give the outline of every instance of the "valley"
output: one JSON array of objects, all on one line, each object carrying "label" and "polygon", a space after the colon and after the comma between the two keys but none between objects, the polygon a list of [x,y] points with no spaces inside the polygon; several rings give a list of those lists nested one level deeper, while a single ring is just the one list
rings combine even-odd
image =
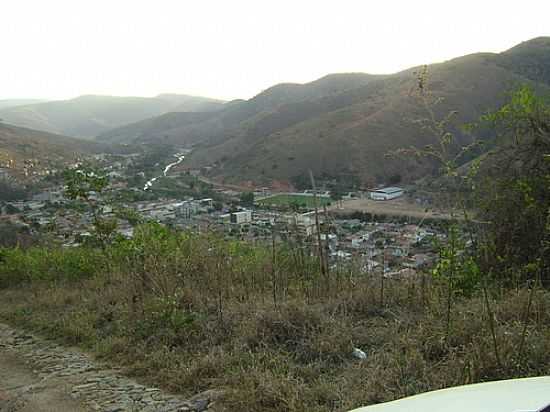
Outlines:
[{"label": "valley", "polygon": [[[175,2],[158,14],[152,5],[139,16],[137,3],[121,12],[118,3],[105,10],[93,35],[84,29],[90,47],[116,21],[117,34],[101,47],[111,51],[112,70],[134,64],[104,84],[110,71],[67,73],[52,95],[81,94],[69,99],[0,99],[0,411],[19,412],[44,411],[159,412],[164,411],[343,412],[362,407],[375,411],[379,404],[429,391],[482,382],[550,375],[550,37],[536,37],[518,44],[451,58],[381,74],[327,71],[339,66],[351,42],[316,41],[324,29],[294,53],[263,61],[257,47],[270,44],[263,25],[284,36],[287,32],[270,26],[271,13],[243,22],[238,3],[212,17],[215,25],[194,26],[191,2],[174,14]],[[78,29],[99,6],[94,4],[71,20],[71,36],[79,43]],[[287,17],[301,16],[295,25],[301,30],[317,21],[294,4]],[[407,57],[377,35],[387,62]],[[298,82],[280,82],[288,70],[309,66]],[[254,79],[256,63],[270,68],[261,88]],[[232,97],[232,80],[251,92],[246,99]],[[53,39],[44,54],[68,49],[63,41]],[[50,86],[41,72],[36,96]],[[131,37],[128,49],[117,44],[118,35]],[[215,86],[225,98],[202,97]],[[130,87],[149,97],[123,96]],[[87,89],[114,91],[110,94],[84,94]],[[225,18],[232,24],[228,31],[217,30]],[[158,93],[168,83],[177,93]],[[312,59],[317,48],[325,53],[320,60]],[[83,85],[72,89],[73,74]],[[370,54],[360,55],[376,67]],[[8,78],[17,84],[19,72]],[[237,40],[230,34],[243,29]]]}]

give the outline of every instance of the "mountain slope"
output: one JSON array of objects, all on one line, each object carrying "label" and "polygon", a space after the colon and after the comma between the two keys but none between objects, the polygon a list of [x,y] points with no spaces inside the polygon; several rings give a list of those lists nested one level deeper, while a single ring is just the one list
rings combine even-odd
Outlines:
[{"label": "mountain slope", "polygon": [[[383,181],[389,176],[398,174],[407,179],[413,179],[425,173],[425,169],[414,168],[413,163],[387,160],[384,155],[392,150],[413,145],[420,146],[435,142],[432,135],[414,124],[413,120],[425,118],[427,114],[412,91],[416,89],[416,78],[411,69],[370,83],[366,86],[323,99],[305,102],[303,109],[292,106],[282,107],[247,128],[243,128],[235,137],[227,138],[219,144],[197,150],[190,159],[191,165],[215,163],[214,174],[232,180],[250,180],[268,182],[274,179],[291,181],[311,169],[318,175],[339,176],[354,175],[367,182]],[[435,110],[440,118],[453,109],[458,111],[457,124],[474,121],[486,110],[498,107],[506,97],[506,92],[521,83],[532,81],[535,87],[548,91],[547,60],[550,56],[547,47],[549,39],[536,39],[501,55],[479,54],[463,57],[429,67],[429,87],[435,97],[443,100]],[[268,118],[274,119],[283,112],[313,110],[321,105],[324,109],[307,119],[284,128],[266,133],[259,126]],[[470,137],[455,130],[461,145],[469,142]],[[335,100],[345,102],[339,106]]]},{"label": "mountain slope", "polygon": [[[262,119],[265,115],[275,111],[282,106],[292,104],[297,104],[363,86],[371,81],[383,77],[359,73],[328,75],[313,82],[305,84],[279,84],[264,91],[248,101],[239,100],[227,103],[222,111],[200,117],[176,113],[111,130],[99,136],[99,140],[123,142],[146,141],[155,142],[161,137],[175,144],[216,143],[228,136],[236,135],[243,126],[256,124],[256,119]],[[314,114],[313,112],[295,112],[287,122],[294,123]],[[277,128],[285,126],[277,120],[270,128]]]},{"label": "mountain slope", "polygon": [[496,64],[536,82],[543,82],[550,85],[550,37],[540,37],[524,42],[501,54],[497,60]]},{"label": "mountain slope", "polygon": [[172,111],[204,111],[217,110],[222,107],[222,102],[217,100],[192,96],[164,94],[152,98],[132,97],[99,96],[91,95],[81,96],[74,99],[13,107],[0,110],[0,117],[7,123],[49,132],[86,138],[91,138],[109,129]]},{"label": "mountain slope", "polygon": [[[392,150],[413,145],[420,146],[433,143],[435,138],[415,121],[429,116],[416,94],[417,84],[416,74],[417,67],[384,77],[358,74],[332,75],[304,85],[284,84],[275,86],[246,101],[235,102],[218,112],[192,118],[176,114],[167,119],[158,118],[147,122],[148,129],[139,129],[145,125],[134,125],[130,133],[121,132],[117,135],[118,141],[131,141],[137,139],[142,142],[168,141],[173,144],[194,145],[195,150],[185,161],[191,166],[213,165],[213,176],[235,181],[251,180],[268,183],[274,179],[290,181],[305,174],[310,168],[317,175],[359,177],[363,182],[384,181],[388,177],[397,174],[408,180],[426,173],[430,169],[414,167],[413,162],[388,160],[384,155]],[[474,121],[484,112],[502,105],[508,90],[527,82],[547,92],[550,85],[550,38],[538,38],[521,44],[501,54],[481,53],[461,57],[428,67],[428,86],[434,98],[442,101],[434,108],[437,117],[443,117],[450,111],[458,111],[457,124]],[[465,144],[471,139],[457,127],[455,131],[460,144]],[[101,137],[108,141],[115,136],[108,133]]]},{"label": "mountain slope", "polygon": [[18,106],[34,104],[46,102],[46,100],[36,99],[2,99],[4,100],[0,100],[0,110]]},{"label": "mountain slope", "polygon": [[215,116],[215,112],[185,112],[183,113],[171,112],[162,115],[126,125],[108,131],[96,137],[98,141],[107,141],[110,143],[125,143],[129,142],[134,143],[148,142],[163,143],[165,142],[170,143],[176,141],[181,144],[186,141],[186,134],[193,134],[193,125],[199,125]]},{"label": "mountain slope", "polygon": [[5,124],[0,123],[0,167],[9,167],[16,176],[23,176],[23,170],[26,165],[32,165],[35,171],[59,168],[75,162],[78,159],[90,154],[100,152],[105,149],[104,145],[83,140]]}]

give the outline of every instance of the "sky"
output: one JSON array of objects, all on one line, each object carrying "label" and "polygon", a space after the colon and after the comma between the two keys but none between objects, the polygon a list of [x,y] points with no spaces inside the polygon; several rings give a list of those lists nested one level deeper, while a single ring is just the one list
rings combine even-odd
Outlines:
[{"label": "sky", "polygon": [[550,35],[550,1],[546,0],[386,0],[382,1],[360,0],[50,0],[7,0],[2,2],[0,32],[0,98],[31,98],[64,99],[86,94],[152,96],[162,93],[180,93],[225,99],[248,98],[275,84],[283,82],[308,82],[330,73],[347,72],[392,73],[417,65],[436,62],[479,51],[500,52],[531,38]]}]

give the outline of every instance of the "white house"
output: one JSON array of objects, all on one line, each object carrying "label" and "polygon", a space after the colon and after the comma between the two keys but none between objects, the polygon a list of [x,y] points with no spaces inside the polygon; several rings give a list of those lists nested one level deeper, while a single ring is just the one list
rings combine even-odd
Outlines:
[{"label": "white house", "polygon": [[231,223],[240,224],[248,223],[252,222],[252,212],[249,210],[242,210],[244,211],[235,212],[231,213]]},{"label": "white house", "polygon": [[404,193],[404,189],[397,187],[387,187],[382,189],[371,190],[369,193],[371,199],[376,200],[388,200],[396,198],[402,196]]}]

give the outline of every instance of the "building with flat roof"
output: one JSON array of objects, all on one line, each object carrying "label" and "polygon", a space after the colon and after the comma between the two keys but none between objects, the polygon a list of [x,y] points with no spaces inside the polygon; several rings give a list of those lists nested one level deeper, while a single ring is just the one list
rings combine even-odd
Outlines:
[{"label": "building with flat roof", "polygon": [[249,210],[242,210],[244,211],[235,212],[231,213],[230,218],[231,223],[238,224],[251,223],[252,221],[252,212]]},{"label": "building with flat roof", "polygon": [[388,187],[384,188],[378,189],[368,191],[371,199],[376,200],[388,200],[396,198],[402,196],[404,193],[404,189],[397,187]]}]

